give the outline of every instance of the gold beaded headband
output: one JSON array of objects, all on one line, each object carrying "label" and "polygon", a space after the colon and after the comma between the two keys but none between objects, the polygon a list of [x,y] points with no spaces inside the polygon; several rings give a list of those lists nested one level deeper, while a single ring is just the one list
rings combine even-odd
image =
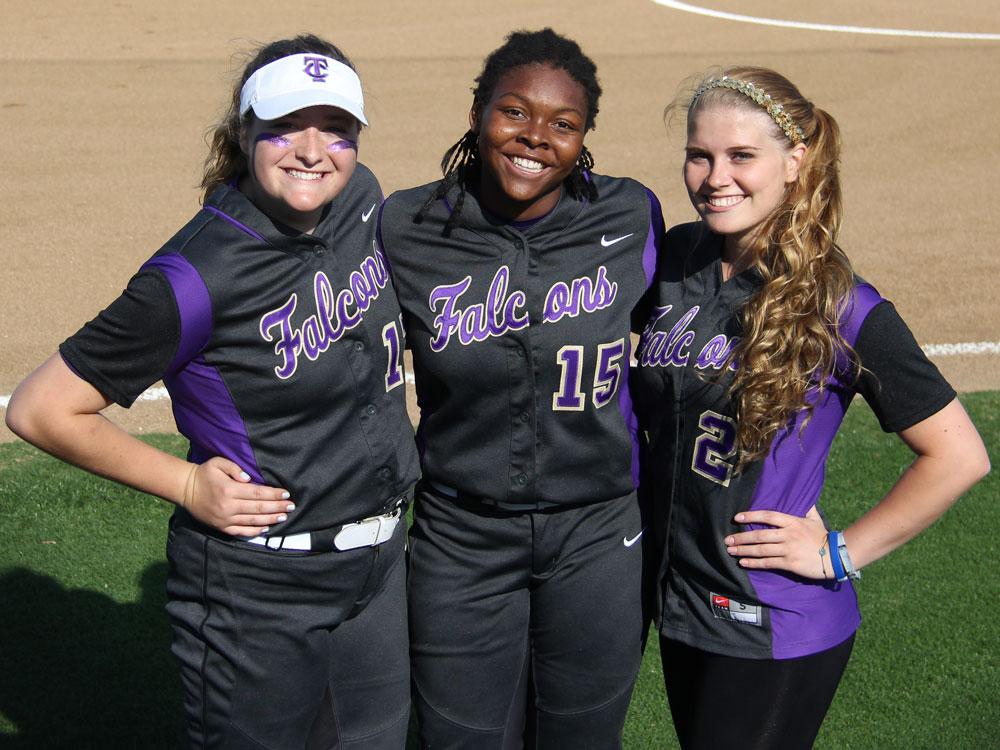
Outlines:
[{"label": "gold beaded headband", "polygon": [[728,88],[743,94],[763,108],[793,144],[801,143],[805,138],[801,129],[787,112],[767,94],[753,83],[729,78],[727,75],[722,77],[702,84],[696,91],[689,105],[689,109],[705,91],[715,88]]}]

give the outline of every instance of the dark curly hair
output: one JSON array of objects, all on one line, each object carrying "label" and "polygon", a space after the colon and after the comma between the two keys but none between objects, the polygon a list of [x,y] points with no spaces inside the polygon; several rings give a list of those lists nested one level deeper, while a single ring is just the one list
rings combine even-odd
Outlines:
[{"label": "dark curly hair", "polygon": [[[594,128],[602,89],[598,81],[596,65],[582,50],[576,42],[560,35],[548,27],[538,31],[514,31],[507,36],[504,44],[488,55],[473,90],[474,105],[486,106],[501,78],[510,71],[526,65],[541,64],[563,70],[583,88],[587,102],[585,132]],[[441,163],[444,178],[417,213],[414,221],[421,222],[433,204],[444,196],[457,184],[459,188],[459,194],[444,230],[448,233],[458,222],[464,202],[467,187],[478,180],[481,166],[478,148],[478,136],[469,129],[459,141],[446,151]],[[587,148],[583,147],[579,160],[563,184],[574,198],[594,200],[598,197],[596,188],[584,175],[593,168],[594,160]]]},{"label": "dark curly hair", "polygon": [[320,54],[343,63],[354,69],[354,65],[340,49],[328,41],[311,34],[302,34],[291,38],[278,40],[259,47],[255,53],[248,53],[249,58],[234,85],[228,109],[222,119],[208,130],[209,153],[206,159],[201,184],[203,201],[217,188],[241,177],[248,171],[247,159],[240,147],[239,140],[241,129],[248,126],[254,116],[252,108],[241,118],[239,110],[242,87],[254,72],[272,62],[292,55],[306,53]]}]

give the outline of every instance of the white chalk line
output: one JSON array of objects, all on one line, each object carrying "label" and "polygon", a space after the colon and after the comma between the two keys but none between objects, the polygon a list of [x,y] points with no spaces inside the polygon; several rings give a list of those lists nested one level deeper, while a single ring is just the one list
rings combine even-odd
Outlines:
[{"label": "white chalk line", "polygon": [[823,24],[790,21],[749,16],[708,9],[675,0],[652,0],[657,4],[677,10],[722,19],[770,26],[858,34],[949,39],[982,40],[1000,40],[1000,33],[970,33],[891,29]]},{"label": "white chalk line", "polygon": [[[143,392],[136,400],[139,401],[152,401],[169,400],[169,394],[166,388],[162,386],[150,388]],[[10,395],[0,395],[0,407],[7,408],[10,399]],[[408,371],[405,375],[405,379],[407,383],[411,384],[415,383],[413,374]]]},{"label": "white chalk line", "polygon": [[1000,353],[1000,342],[979,342],[977,343],[939,344],[925,345],[921,347],[925,354],[929,357],[934,357],[958,355],[996,354]]},{"label": "white chalk line", "polygon": [[[996,342],[977,342],[950,344],[929,344],[921,347],[925,354],[930,358],[960,355],[995,355],[1000,354],[1000,341]],[[137,401],[150,401],[169,400],[169,395],[165,387],[160,386],[148,389],[139,396]],[[2,395],[0,399],[0,407],[6,408],[9,402],[10,395]],[[414,384],[414,375],[408,371],[405,376],[406,383]]]}]

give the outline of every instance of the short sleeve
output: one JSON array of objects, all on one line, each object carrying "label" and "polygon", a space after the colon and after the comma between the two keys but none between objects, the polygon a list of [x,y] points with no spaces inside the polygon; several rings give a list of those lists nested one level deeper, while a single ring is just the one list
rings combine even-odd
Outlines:
[{"label": "short sleeve", "polygon": [[858,379],[857,387],[876,415],[883,430],[887,432],[897,432],[909,428],[937,412],[955,398],[956,393],[920,348],[912,334],[891,303],[885,300],[873,308],[861,326],[854,348],[864,369]]},{"label": "short sleeve", "polygon": [[180,336],[180,324],[177,304],[171,287],[161,271],[154,269],[143,269],[132,278],[121,296],[73,335],[61,344],[59,352],[70,367],[107,397],[122,406],[128,408],[143,391],[162,378],[175,356]]}]

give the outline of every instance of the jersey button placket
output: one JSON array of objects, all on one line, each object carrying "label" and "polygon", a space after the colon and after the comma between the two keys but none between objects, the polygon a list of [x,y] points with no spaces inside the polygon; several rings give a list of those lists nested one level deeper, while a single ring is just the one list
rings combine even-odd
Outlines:
[{"label": "jersey button placket", "polygon": [[508,501],[518,503],[531,503],[534,499],[533,480],[536,463],[536,424],[535,405],[537,401],[536,379],[533,367],[534,350],[532,340],[541,322],[541,305],[537,299],[537,259],[528,239],[520,232],[510,230],[511,249],[502,260],[510,270],[509,289],[521,291],[525,296],[521,314],[530,320],[529,326],[507,333],[508,407],[513,429],[509,450],[508,481]]},{"label": "jersey button placket", "polygon": [[512,335],[513,340],[507,346],[509,412],[512,424],[513,432],[510,447],[510,459],[508,480],[509,484],[510,502],[531,502],[530,477],[525,470],[533,465],[535,440],[531,405],[534,401],[534,378],[527,349],[530,345],[530,339],[525,331]]}]

